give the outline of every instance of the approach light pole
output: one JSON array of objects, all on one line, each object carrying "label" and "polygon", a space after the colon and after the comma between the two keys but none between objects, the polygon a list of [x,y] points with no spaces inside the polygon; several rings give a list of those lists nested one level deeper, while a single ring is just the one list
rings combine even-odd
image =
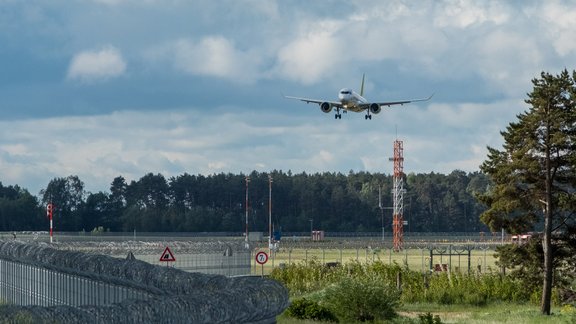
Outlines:
[{"label": "approach light pole", "polygon": [[381,191],[381,186],[379,186],[379,206],[381,213],[381,221],[382,237],[382,241],[383,243],[385,239],[384,220],[384,209],[382,204]]},{"label": "approach light pole", "polygon": [[379,186],[379,201],[378,206],[381,212],[382,240],[383,243],[385,240],[385,235],[384,216],[384,210],[391,210],[395,208],[393,207],[385,207],[383,206],[381,193],[383,185]]},{"label": "approach light pole", "polygon": [[245,244],[247,249],[249,246],[249,242],[248,235],[249,237],[248,224],[248,220],[249,204],[248,206],[249,200],[249,194],[248,196],[249,190],[249,186],[250,178],[251,177],[247,176],[245,177],[246,187],[245,207]]},{"label": "approach light pole", "polygon": [[268,175],[269,183],[269,236],[268,240],[270,253],[272,252],[272,205],[272,181],[273,183],[272,175]]}]

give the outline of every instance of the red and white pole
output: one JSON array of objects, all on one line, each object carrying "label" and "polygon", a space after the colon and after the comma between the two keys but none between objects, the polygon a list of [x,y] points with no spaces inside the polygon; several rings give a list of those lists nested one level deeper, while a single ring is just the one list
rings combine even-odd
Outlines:
[{"label": "red and white pole", "polygon": [[53,241],[53,205],[52,203],[48,203],[47,208],[47,217],[49,218],[50,226],[50,243],[54,242]]}]

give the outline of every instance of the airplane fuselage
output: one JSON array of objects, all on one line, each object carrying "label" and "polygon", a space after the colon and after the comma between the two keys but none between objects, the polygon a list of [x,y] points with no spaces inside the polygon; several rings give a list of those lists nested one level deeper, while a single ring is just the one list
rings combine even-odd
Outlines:
[{"label": "airplane fuselage", "polygon": [[359,112],[363,111],[359,104],[366,104],[367,100],[363,97],[349,88],[342,88],[338,94],[338,98],[342,105],[345,109],[350,111]]}]

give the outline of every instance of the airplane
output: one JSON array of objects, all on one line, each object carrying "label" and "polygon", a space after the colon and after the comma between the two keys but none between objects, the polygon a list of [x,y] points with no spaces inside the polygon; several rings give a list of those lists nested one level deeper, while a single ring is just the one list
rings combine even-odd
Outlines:
[{"label": "airplane", "polygon": [[363,74],[360,92],[359,94],[349,88],[344,88],[339,91],[338,97],[339,101],[330,101],[288,96],[283,96],[288,99],[294,99],[306,102],[319,104],[321,111],[325,113],[330,113],[334,107],[336,110],[335,119],[341,119],[342,117],[340,110],[342,110],[345,114],[347,111],[358,112],[366,111],[365,120],[372,119],[372,114],[376,114],[380,113],[382,106],[403,105],[408,103],[426,101],[430,100],[433,95],[426,98],[384,102],[369,102],[363,97],[365,76]]}]

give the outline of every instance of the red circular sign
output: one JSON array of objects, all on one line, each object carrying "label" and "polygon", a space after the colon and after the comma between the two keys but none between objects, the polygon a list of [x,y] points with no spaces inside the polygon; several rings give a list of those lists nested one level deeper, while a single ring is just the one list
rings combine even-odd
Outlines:
[{"label": "red circular sign", "polygon": [[266,263],[268,260],[268,256],[266,252],[262,251],[261,251],[257,253],[255,259],[257,263],[262,265]]}]

